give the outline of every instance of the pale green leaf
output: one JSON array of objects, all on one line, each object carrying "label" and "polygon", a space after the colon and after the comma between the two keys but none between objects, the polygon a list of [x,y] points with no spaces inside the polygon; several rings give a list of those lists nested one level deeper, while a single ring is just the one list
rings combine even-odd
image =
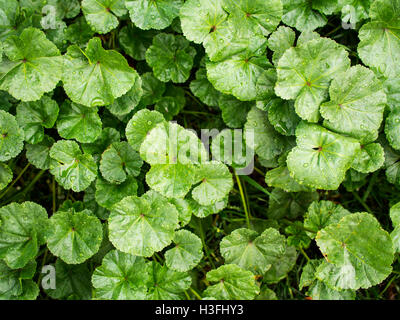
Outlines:
[{"label": "pale green leaf", "polygon": [[178,213],[175,207],[169,203],[167,199],[151,190],[141,197],[131,196],[125,198],[113,206],[109,219],[109,234],[110,240],[117,249],[123,252],[141,256],[149,257],[155,252],[160,251],[171,243],[174,236],[174,231],[179,227],[178,220]]},{"label": "pale green leaf", "polygon": [[173,241],[176,246],[168,250],[165,254],[165,262],[167,267],[173,270],[181,272],[185,272],[190,270],[194,268],[199,263],[203,256],[202,245],[201,239],[194,234],[186,230],[181,230],[176,232]]}]

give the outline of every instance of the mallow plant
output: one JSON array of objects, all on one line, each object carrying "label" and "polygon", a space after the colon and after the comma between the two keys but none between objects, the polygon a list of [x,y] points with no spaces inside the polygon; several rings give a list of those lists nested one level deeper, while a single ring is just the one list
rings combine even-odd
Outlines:
[{"label": "mallow plant", "polygon": [[0,0],[0,298],[8,300],[61,299],[233,300],[320,299],[398,299],[400,280],[400,0],[268,0]]}]

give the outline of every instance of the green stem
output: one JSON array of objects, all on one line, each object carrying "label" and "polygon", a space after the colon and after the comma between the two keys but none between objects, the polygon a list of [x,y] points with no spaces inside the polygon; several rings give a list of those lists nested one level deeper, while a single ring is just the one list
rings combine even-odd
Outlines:
[{"label": "green stem", "polygon": [[242,179],[246,182],[253,186],[253,187],[269,196],[271,196],[271,193],[259,184],[254,180],[251,178],[247,176],[242,176]]},{"label": "green stem", "polygon": [[307,260],[309,263],[310,261],[310,259],[302,247],[300,245],[299,249],[300,251]]},{"label": "green stem", "polygon": [[12,182],[6,190],[0,195],[0,199],[4,197],[11,189],[15,184],[22,176],[29,167],[30,165],[30,163],[28,163],[19,174],[16,179]]},{"label": "green stem", "polygon": [[187,300],[191,300],[191,299],[188,293],[187,294],[187,290],[184,291],[184,292],[187,299]]},{"label": "green stem", "polygon": [[371,192],[374,185],[377,179],[379,172],[377,171],[375,172],[374,172],[371,178],[368,186],[367,189],[362,198],[363,201],[365,202],[369,196],[370,192]]},{"label": "green stem", "polygon": [[39,271],[39,275],[38,282],[37,281],[38,286],[40,286],[40,282],[41,282],[43,276],[42,271],[47,259],[48,251],[49,251],[47,247],[44,252],[44,256],[42,261],[41,268]]},{"label": "green stem", "polygon": [[236,179],[240,194],[244,209],[246,218],[246,221],[248,229],[251,229],[250,219],[250,215],[248,210],[248,206],[247,205],[246,200],[241,181],[239,177],[234,170],[234,174],[236,178]]},{"label": "green stem", "polygon": [[202,223],[202,222],[201,218],[199,221],[200,231],[201,240],[206,254],[207,258],[209,261],[212,267],[215,269],[215,266],[211,257],[208,246],[207,245],[205,240],[205,236]]},{"label": "green stem", "polygon": [[202,298],[199,293],[197,293],[194,289],[190,287],[190,291],[195,295],[197,299],[202,300]]},{"label": "green stem", "polygon": [[56,203],[56,193],[55,182],[55,178],[53,175],[52,186],[52,205],[53,215],[56,211],[57,206]]},{"label": "green stem", "polygon": [[[305,231],[316,234],[317,232],[315,231],[296,224],[295,228],[299,228]],[[289,225],[295,225],[295,223],[287,219],[282,219],[282,223],[283,222]]]},{"label": "green stem", "polygon": [[155,252],[154,255],[156,257],[156,261],[157,259],[159,263],[162,264],[163,262],[163,260],[158,253]]},{"label": "green stem", "polygon": [[392,277],[383,290],[380,294],[381,295],[383,295],[387,290],[393,282],[394,281],[400,276],[396,275]]},{"label": "green stem", "polygon": [[20,192],[16,194],[12,197],[6,201],[6,203],[2,203],[0,206],[2,206],[8,203],[12,202],[16,199],[21,196],[24,196],[27,192],[31,191],[30,190],[36,183],[46,171],[47,170],[41,170],[35,177],[31,182],[25,189]]},{"label": "green stem", "polygon": [[352,193],[353,195],[360,204],[366,209],[368,213],[372,214],[372,210],[369,207],[365,202],[357,193],[353,191]]}]

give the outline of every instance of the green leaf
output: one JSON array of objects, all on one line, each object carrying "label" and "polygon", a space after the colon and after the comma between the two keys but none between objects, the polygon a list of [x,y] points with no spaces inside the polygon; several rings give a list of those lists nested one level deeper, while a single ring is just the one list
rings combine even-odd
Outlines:
[{"label": "green leaf", "polygon": [[223,129],[217,136],[213,137],[211,147],[213,159],[219,161],[236,169],[243,169],[247,166],[253,161],[253,155],[251,151],[246,147],[243,135],[241,131],[237,130],[227,129]]},{"label": "green leaf", "polygon": [[50,150],[55,141],[49,136],[45,135],[42,141],[34,145],[30,144],[26,144],[26,156],[29,162],[39,169],[44,170],[49,170],[50,166],[53,161],[50,157]]},{"label": "green leaf", "polygon": [[101,133],[102,129],[102,124],[96,107],[88,107],[65,100],[60,109],[60,113],[57,122],[57,129],[60,136],[65,139],[75,139],[79,142],[84,143],[90,143],[95,141]]},{"label": "green leaf", "polygon": [[252,300],[259,292],[259,288],[256,283],[252,272],[244,270],[236,265],[228,264],[222,266],[217,269],[209,271],[207,274],[207,280],[210,282],[215,284],[208,287],[204,292],[204,297],[213,297],[222,300]]},{"label": "green leaf", "polygon": [[150,269],[143,258],[124,253],[117,250],[112,250],[103,258],[102,265],[96,268],[92,276],[92,282],[95,289],[96,298],[101,299],[124,300],[140,300],[145,298],[147,289],[146,285],[150,278]]},{"label": "green leaf", "polygon": [[286,277],[288,273],[292,270],[296,263],[297,257],[298,259],[298,254],[295,247],[291,246],[286,246],[285,252],[279,257],[277,261],[273,263],[270,269],[265,273],[262,280],[268,284],[273,284],[278,282]]},{"label": "green leaf", "polygon": [[290,246],[294,246],[300,248],[306,248],[310,247],[311,239],[305,231],[304,228],[303,224],[299,221],[295,221],[294,223],[285,228],[285,232],[288,236],[287,240],[287,244]]},{"label": "green leaf", "polygon": [[76,44],[69,47],[64,59],[64,70],[62,78],[65,91],[71,100],[76,103],[84,105],[88,107],[109,105],[113,103],[115,99],[120,97],[129,91],[135,83],[139,77],[136,71],[129,66],[125,58],[116,51],[103,49],[100,38],[96,37],[89,41],[85,51],[83,51]]},{"label": "green leaf", "polygon": [[389,115],[386,119],[385,130],[385,132],[387,139],[392,147],[397,150],[400,150],[400,140],[399,136],[400,128],[400,108],[396,108],[391,111]]},{"label": "green leaf", "polygon": [[339,0],[338,3],[342,8],[341,10],[342,14],[342,22],[349,23],[355,25],[356,23],[369,17],[369,11],[371,3],[375,0],[361,0],[363,1],[355,0]]},{"label": "green leaf", "polygon": [[186,230],[181,230],[176,232],[173,241],[176,246],[168,250],[165,254],[165,260],[166,266],[170,269],[181,272],[185,272],[190,270],[197,266],[203,256],[202,245],[201,239],[194,234]]},{"label": "green leaf", "polygon": [[129,177],[123,182],[120,184],[112,184],[105,180],[100,177],[98,177],[96,181],[96,190],[95,197],[98,204],[107,209],[111,210],[113,205],[119,202],[124,198],[128,196],[133,196],[137,195],[138,184],[135,178]]},{"label": "green leaf", "polygon": [[319,118],[319,106],[327,98],[329,85],[331,81],[338,73],[346,71],[350,65],[350,61],[348,57],[348,53],[333,40],[326,38],[319,38],[304,43],[294,48],[288,49],[283,55],[279,61],[277,71],[278,79],[275,87],[275,91],[277,95],[286,100],[295,99],[295,108],[298,115],[303,119],[312,122],[318,122]]},{"label": "green leaf", "polygon": [[221,94],[218,100],[217,106],[221,109],[222,113],[222,118],[226,125],[231,128],[242,128],[246,121],[247,116],[250,109],[254,106],[254,102],[241,101],[230,95]]},{"label": "green leaf", "polygon": [[172,198],[167,200],[175,206],[178,212],[178,219],[181,227],[183,227],[190,223],[192,217],[193,209],[190,202],[188,200],[184,199],[178,199]]},{"label": "green leaf", "polygon": [[291,136],[295,135],[295,131],[297,126],[301,120],[297,114],[296,114],[293,101],[286,101],[278,98],[270,101],[268,111],[268,120],[280,134],[287,136]]},{"label": "green leaf", "polygon": [[71,265],[64,263],[61,259],[57,259],[55,264],[56,284],[56,289],[49,289],[45,290],[50,297],[54,299],[63,299],[67,298],[72,295],[76,295],[78,297],[83,300],[90,300],[92,297],[91,287],[90,272],[88,266],[85,264],[75,265]]},{"label": "green leaf", "polygon": [[[281,136],[275,131],[273,127],[268,120],[267,113],[254,106],[247,115],[247,121],[244,127],[246,136],[246,141],[248,146],[253,148],[257,155],[262,158],[266,160],[272,159],[276,156],[280,155],[283,150],[283,144]],[[253,135],[254,135],[254,142],[253,147],[250,139],[247,139]]]},{"label": "green leaf", "polygon": [[390,208],[390,217],[392,221],[392,223],[394,227],[398,225],[400,225],[400,202],[394,205]]},{"label": "green leaf", "polygon": [[264,274],[278,259],[285,251],[286,245],[285,238],[276,230],[272,228],[267,229],[260,235],[256,232],[252,230],[242,228],[234,230],[231,234],[223,238],[220,244],[220,251],[227,264],[235,264],[243,269],[251,271],[256,274]]},{"label": "green leaf", "polygon": [[189,197],[189,199],[188,200],[192,211],[195,216],[199,218],[205,218],[210,215],[219,213],[221,211],[228,205],[228,197],[224,199],[213,204],[214,205],[204,206],[200,205],[198,202]]},{"label": "green leaf", "polygon": [[397,203],[390,208],[390,216],[394,230],[390,234],[393,244],[396,254],[400,252],[400,203]]},{"label": "green leaf", "polygon": [[141,99],[143,93],[142,86],[141,78],[137,77],[133,86],[131,90],[129,90],[126,94],[115,100],[112,105],[106,106],[112,114],[117,116],[121,116],[129,114],[133,110],[137,107]]},{"label": "green leaf", "polygon": [[139,155],[128,143],[129,142],[116,142],[109,146],[105,151],[102,156],[100,163],[100,170],[104,178],[111,183],[119,184],[125,181],[129,177],[135,177],[139,175],[141,167],[143,162]]},{"label": "green leaf", "polygon": [[279,188],[287,192],[308,192],[313,190],[305,185],[300,184],[294,179],[290,175],[290,173],[287,167],[278,167],[267,172],[266,175],[265,180],[268,186],[272,187]]},{"label": "green leaf", "polygon": [[92,212],[100,219],[104,220],[108,219],[109,213],[109,211],[103,207],[98,204],[95,198],[95,191],[96,193],[95,185],[93,182],[85,191],[84,197],[83,199],[84,207]]},{"label": "green leaf", "polygon": [[154,109],[162,114],[163,114],[164,118],[168,121],[172,120],[175,116],[179,114],[182,109],[184,108],[186,101],[184,97],[178,95],[176,96],[165,96],[161,98],[157,102],[154,108]]},{"label": "green leaf", "polygon": [[256,33],[261,33],[266,36],[273,32],[280,22],[283,14],[283,8],[281,0],[273,0],[268,2],[261,0],[225,0],[222,2],[225,10],[230,13],[230,19],[235,19],[237,24],[245,28],[252,30]]},{"label": "green leaf", "polygon": [[183,34],[189,40],[199,44],[204,42],[206,43],[213,38],[213,33],[219,30],[219,26],[224,23],[228,15],[226,11],[222,7],[223,0],[188,0],[183,5],[180,11],[180,16]]},{"label": "green leaf", "polygon": [[56,11],[56,18],[60,19],[61,20],[65,18],[71,19],[76,17],[80,12],[80,4],[78,0],[71,0],[67,1],[59,0],[47,0],[45,5],[49,5],[55,7]]},{"label": "green leaf", "polygon": [[100,220],[97,217],[93,216],[89,210],[85,210],[80,212],[75,212],[74,208],[67,211],[57,211],[50,219],[50,225],[49,232],[47,236],[47,245],[52,254],[60,258],[68,264],[79,264],[85,261],[94,255],[99,249],[102,239],[103,233]]},{"label": "green leaf", "polygon": [[15,28],[19,17],[20,10],[19,6],[19,2],[16,0],[0,0],[0,14],[1,18],[0,35],[0,40],[2,41],[15,34],[16,32]]},{"label": "green leaf", "polygon": [[214,107],[220,106],[218,101],[221,95],[221,93],[215,89],[209,81],[208,82],[207,73],[205,67],[200,67],[196,73],[196,79],[191,81],[190,86],[191,91],[196,97],[200,99],[200,101],[209,106]]},{"label": "green leaf", "polygon": [[381,168],[384,164],[385,158],[384,154],[384,150],[380,144],[376,143],[372,143],[361,147],[360,151],[357,154],[352,164],[352,168],[362,173],[367,173],[374,172]]},{"label": "green leaf", "polygon": [[101,34],[105,34],[114,29],[119,25],[118,17],[124,16],[127,12],[125,5],[124,0],[83,0],[81,6],[87,22],[96,32]]},{"label": "green leaf", "polygon": [[88,153],[94,155],[99,155],[103,153],[112,143],[121,141],[120,140],[120,134],[116,129],[112,128],[104,128],[101,133],[100,135],[94,142],[86,144],[82,144],[81,146],[85,153]]},{"label": "green leaf", "polygon": [[376,71],[376,75],[378,76],[382,83],[387,97],[387,104],[389,108],[390,111],[392,111],[397,108],[397,107],[400,103],[400,82],[398,78],[385,78],[383,75]]},{"label": "green leaf", "polygon": [[3,163],[0,163],[0,190],[4,189],[12,180],[13,178],[13,173],[9,166]]},{"label": "green leaf", "polygon": [[167,82],[171,80],[175,83],[183,83],[189,78],[191,70],[193,66],[193,59],[196,54],[196,51],[184,37],[179,35],[175,36],[171,34],[161,33],[153,37],[153,43],[146,52],[146,62],[152,67],[155,77],[164,82]]},{"label": "green leaf", "polygon": [[289,154],[287,160],[288,168],[293,178],[300,183],[314,188],[328,190],[333,190],[337,189],[345,177],[346,172],[350,167],[356,154],[361,145],[354,139],[345,137],[329,131],[317,125],[303,122],[298,127],[296,131],[297,145]]},{"label": "green leaf", "polygon": [[18,296],[13,297],[9,300],[36,300],[39,294],[40,290],[37,284],[37,283],[30,279],[28,280],[22,279],[21,282],[22,290],[22,294]]},{"label": "green leaf", "polygon": [[35,101],[40,99],[44,93],[52,91],[60,80],[63,66],[63,60],[58,49],[52,42],[48,40],[43,32],[34,28],[25,28],[19,37],[15,36],[10,36],[3,44],[4,52],[7,57],[0,64],[0,89],[7,91],[15,98],[24,101]]},{"label": "green leaf", "polygon": [[370,11],[371,22],[364,24],[359,31],[360,42],[358,46],[358,54],[365,65],[375,68],[387,77],[394,78],[400,72],[400,68],[397,62],[400,58],[400,34],[399,30],[400,26],[400,2],[396,0],[377,0],[372,3]]},{"label": "green leaf", "polygon": [[151,111],[147,109],[144,109],[137,112],[128,123],[126,127],[126,136],[129,143],[133,148],[134,150],[138,151],[141,145],[145,139],[147,135],[152,129],[165,120],[162,114],[156,111]]},{"label": "green leaf", "polygon": [[238,99],[243,101],[262,100],[272,96],[273,94],[273,88],[276,78],[276,74],[275,70],[266,57],[245,53],[234,56],[220,62],[214,62],[210,61],[206,63],[207,72],[207,76],[209,80],[217,90],[225,94],[232,95]]},{"label": "green leaf", "polygon": [[296,38],[295,32],[290,27],[280,26],[276,31],[271,34],[268,41],[268,46],[274,53],[272,59],[275,66],[277,66],[279,60],[282,56],[286,50],[293,46]]},{"label": "green leaf", "polygon": [[282,0],[283,6],[283,12],[282,21],[289,26],[294,27],[301,32],[306,31],[312,31],[320,27],[324,26],[327,22],[327,18],[319,12],[313,9],[314,2],[301,0]]},{"label": "green leaf", "polygon": [[142,75],[141,74],[142,84],[143,94],[140,103],[141,106],[147,106],[152,105],[158,101],[162,96],[166,89],[166,87],[165,83],[157,79],[151,72],[148,72]]},{"label": "green leaf", "polygon": [[383,119],[383,114],[386,102],[386,96],[381,83],[376,77],[372,71],[359,65],[351,68],[345,72],[338,74],[333,80],[329,90],[331,100],[321,105],[320,113],[324,119],[324,126],[331,130],[353,137],[366,142],[371,142],[371,137],[375,138],[378,134],[379,129]]},{"label": "green leaf", "polygon": [[322,200],[318,202],[316,201],[310,205],[306,214],[304,218],[304,227],[309,230],[313,231],[315,232],[307,232],[308,236],[315,239],[317,232],[332,224],[338,224],[341,219],[351,213],[340,205],[329,201]]},{"label": "green leaf", "polygon": [[97,175],[97,166],[92,156],[88,154],[82,154],[78,144],[74,141],[60,140],[54,144],[50,150],[50,157],[56,161],[50,164],[50,172],[54,175],[56,180],[60,184],[66,189],[71,189],[75,192],[79,192],[88,188],[92,181],[94,181]]},{"label": "green leaf", "polygon": [[151,167],[146,176],[146,183],[153,189],[169,198],[183,198],[190,190],[192,186],[198,179],[195,164],[205,161],[208,157],[204,146],[198,137],[192,132],[187,130],[175,123],[169,122],[160,123],[151,130],[140,147],[140,154],[143,160],[149,163]]},{"label": "green leaf", "polygon": [[29,262],[24,268],[18,269],[10,269],[4,261],[0,261],[0,300],[8,300],[15,299],[23,294],[25,288],[25,284],[24,280],[28,280],[32,278],[36,270],[36,263],[33,261]]},{"label": "green leaf", "polygon": [[16,157],[22,150],[24,145],[24,134],[23,130],[19,127],[15,117],[7,112],[0,110],[0,161],[7,161],[12,158]]},{"label": "green leaf", "polygon": [[25,138],[26,141],[31,144],[35,144],[41,142],[44,137],[44,128],[52,128],[57,118],[59,112],[59,108],[57,103],[53,100],[47,96],[43,96],[41,100],[34,102],[22,102],[17,106],[16,111],[16,119],[20,127],[23,129]]},{"label": "green leaf", "polygon": [[175,207],[169,203],[167,199],[153,191],[150,191],[141,197],[131,196],[125,198],[113,206],[109,219],[109,233],[110,240],[117,249],[123,252],[130,253],[135,255],[149,257],[155,252],[160,251],[171,243],[174,236],[174,231],[179,227],[178,220],[178,213]]},{"label": "green leaf", "polygon": [[400,186],[400,154],[396,152],[396,151],[392,149],[386,139],[384,139],[381,135],[380,139],[380,143],[384,149],[385,157],[385,161],[384,166],[386,170],[386,177],[389,182],[393,184],[399,184]]},{"label": "green leaf", "polygon": [[202,182],[194,188],[192,192],[192,196],[195,201],[204,206],[208,206],[220,201],[224,199],[229,193],[233,187],[233,181],[232,176],[228,168],[225,164],[214,161],[213,162],[201,164],[197,171],[198,181]]},{"label": "green leaf", "polygon": [[375,217],[367,213],[356,213],[343,217],[338,224],[330,225],[319,231],[316,240],[321,251],[329,262],[321,265],[317,270],[317,278],[323,281],[330,287],[342,289],[351,289],[356,290],[360,288],[368,288],[381,282],[388,277],[392,270],[391,264],[392,264],[394,257],[392,241],[388,233],[382,229]]},{"label": "green leaf", "polygon": [[48,226],[48,216],[46,210],[41,206],[32,202],[24,202],[20,204],[16,203],[12,203],[6,206],[0,207],[0,258],[4,260],[8,266],[14,269],[22,268],[31,260],[35,258],[40,246],[45,243],[45,236]]},{"label": "green leaf", "polygon": [[118,40],[124,52],[130,56],[134,59],[140,61],[145,59],[145,53],[152,43],[153,37],[157,34],[155,30],[144,31],[130,24],[121,29],[118,36]]},{"label": "green leaf", "polygon": [[182,0],[136,0],[130,0],[125,2],[126,7],[129,11],[130,17],[133,23],[138,27],[145,30],[151,29],[155,29],[159,30],[164,29],[169,26],[172,22],[179,14],[180,7],[182,6],[183,2]]},{"label": "green leaf", "polygon": [[314,201],[318,200],[319,196],[318,192],[304,192],[292,193],[286,192],[279,188],[275,188],[271,194],[267,215],[271,219],[280,219],[284,218],[293,219],[297,218],[303,215],[307,210],[308,205]]},{"label": "green leaf", "polygon": [[313,259],[308,262],[304,267],[300,280],[300,284],[299,286],[300,290],[304,287],[309,287],[307,294],[314,300],[354,300],[356,295],[354,290],[342,290],[338,291],[329,287],[323,282],[317,279],[315,274],[318,267],[319,266],[324,263],[322,259],[318,260]]},{"label": "green leaf", "polygon": [[65,39],[74,44],[81,46],[86,45],[87,42],[92,38],[95,33],[90,27],[87,23],[84,17],[80,16],[82,17],[77,18],[74,23],[70,24],[65,31]]},{"label": "green leaf", "polygon": [[151,263],[152,269],[150,273],[150,280],[148,286],[149,291],[147,297],[148,300],[179,300],[183,299],[183,295],[184,291],[190,288],[192,281],[190,275],[186,272],[179,272],[169,269],[166,265],[162,266],[153,260]]}]

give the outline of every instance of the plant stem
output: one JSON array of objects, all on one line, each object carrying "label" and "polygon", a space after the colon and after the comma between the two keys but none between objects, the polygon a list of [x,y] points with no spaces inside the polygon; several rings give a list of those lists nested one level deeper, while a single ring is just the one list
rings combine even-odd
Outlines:
[{"label": "plant stem", "polygon": [[197,299],[202,300],[202,298],[199,293],[198,293],[191,287],[190,286],[190,291],[195,295]]},{"label": "plant stem", "polygon": [[191,300],[191,299],[188,293],[187,294],[187,290],[184,291],[184,292],[187,299],[187,300]]},{"label": "plant stem", "polygon": [[365,202],[357,193],[353,191],[352,193],[353,195],[360,204],[366,209],[368,213],[372,214],[372,210],[369,207]]},{"label": "plant stem", "polygon": [[240,194],[244,209],[246,217],[246,221],[248,229],[251,229],[250,218],[250,216],[247,203],[246,200],[243,190],[242,184],[240,178],[239,178],[234,169],[234,174],[236,178],[236,179]]},{"label": "plant stem", "polygon": [[14,180],[4,192],[0,195],[0,199],[4,197],[11,189],[15,184],[22,176],[25,172],[30,166],[30,163],[28,163],[19,174],[15,180],[14,178]]},{"label": "plant stem", "polygon": [[368,185],[367,189],[362,198],[363,201],[365,202],[369,196],[370,192],[371,192],[374,185],[377,179],[378,175],[379,172],[377,171],[375,172],[374,172]]},{"label": "plant stem", "polygon": [[56,203],[56,196],[55,181],[55,177],[53,177],[52,184],[52,209],[54,214],[56,211],[57,206]]},{"label": "plant stem", "polygon": [[242,179],[246,182],[247,182],[255,188],[260,191],[264,193],[269,196],[271,196],[271,193],[259,184],[254,180],[247,176],[242,176]]},{"label": "plant stem", "polygon": [[205,240],[205,236],[202,224],[202,220],[201,219],[199,220],[200,232],[201,240],[206,254],[207,258],[209,261],[212,267],[215,269],[215,266],[211,257],[208,246],[207,245]]},{"label": "plant stem", "polygon": [[307,260],[309,263],[310,259],[304,250],[300,245],[299,248],[300,251]]},{"label": "plant stem", "polygon": [[12,202],[19,197],[25,195],[36,183],[46,171],[47,170],[41,170],[35,177],[31,182],[25,189],[20,192],[16,194],[12,197],[5,202],[7,203],[2,203],[0,206],[2,206],[8,203]]}]

